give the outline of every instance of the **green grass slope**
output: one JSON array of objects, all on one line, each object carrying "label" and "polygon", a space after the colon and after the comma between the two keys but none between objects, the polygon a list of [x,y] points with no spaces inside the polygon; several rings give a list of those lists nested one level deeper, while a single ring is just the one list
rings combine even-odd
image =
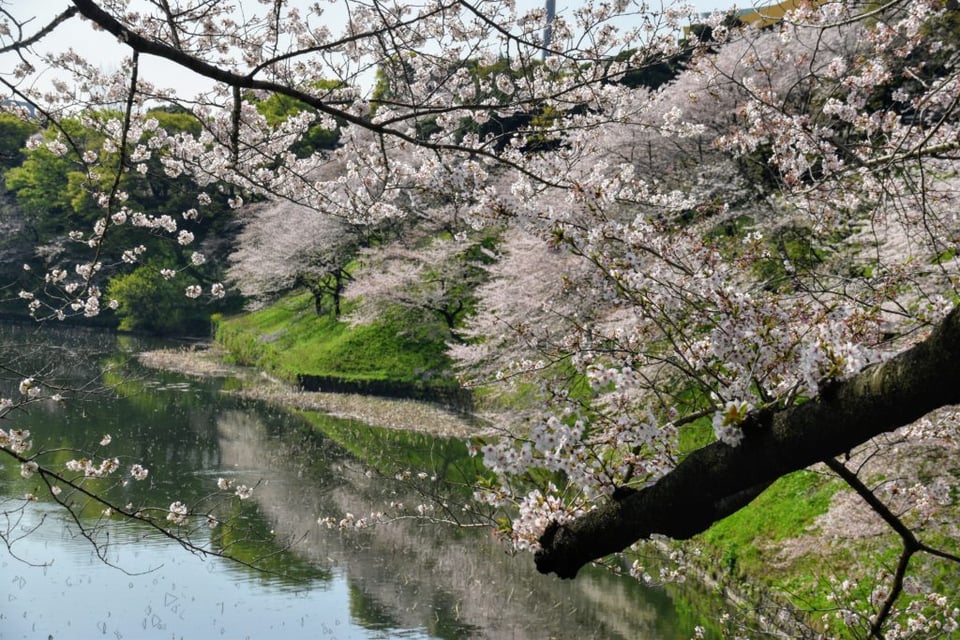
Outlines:
[{"label": "green grass slope", "polygon": [[352,326],[329,315],[316,315],[312,295],[304,292],[291,294],[260,310],[236,316],[215,318],[215,338],[239,364],[256,367],[284,380],[295,381],[298,375],[328,376],[348,381],[384,381],[419,384],[432,388],[447,388],[456,384],[449,373],[450,362],[445,353],[444,334],[441,328],[398,309],[370,325]]}]

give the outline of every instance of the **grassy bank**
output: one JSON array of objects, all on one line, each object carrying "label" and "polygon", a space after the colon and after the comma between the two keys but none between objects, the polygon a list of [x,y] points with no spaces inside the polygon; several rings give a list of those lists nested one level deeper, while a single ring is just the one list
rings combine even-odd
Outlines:
[{"label": "grassy bank", "polygon": [[317,315],[310,293],[293,293],[262,309],[237,316],[215,318],[215,340],[226,349],[237,364],[256,367],[284,381],[295,382],[299,375],[325,376],[350,381],[389,381],[440,389],[455,386],[440,328],[419,318],[413,319],[401,309],[369,325],[352,326],[329,315]]},{"label": "grassy bank", "polygon": [[[877,609],[869,603],[872,590],[889,587],[903,548],[902,540],[846,485],[820,465],[782,477],[745,508],[720,521],[691,542],[702,554],[696,562],[711,581],[742,598],[745,604],[772,619],[779,604],[787,603],[808,625],[832,638],[864,638],[867,622]],[[960,506],[956,496],[944,497],[935,505],[902,489],[944,473],[958,475],[956,443],[948,444],[918,437],[908,428],[900,430],[902,441],[879,453],[866,445],[847,464],[861,470],[861,476],[925,543],[957,555]],[[904,609],[910,601],[921,603],[927,594],[940,593],[953,602],[960,602],[960,585],[953,562],[920,553],[910,561],[910,584],[896,606]],[[837,606],[854,608],[853,622]]]}]

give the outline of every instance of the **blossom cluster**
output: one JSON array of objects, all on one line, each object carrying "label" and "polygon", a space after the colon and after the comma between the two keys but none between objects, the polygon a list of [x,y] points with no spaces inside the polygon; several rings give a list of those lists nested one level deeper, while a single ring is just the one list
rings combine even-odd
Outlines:
[{"label": "blossom cluster", "polygon": [[32,446],[31,431],[22,429],[14,429],[6,430],[0,429],[0,446],[13,452],[19,455],[24,455]]},{"label": "blossom cluster", "polygon": [[72,459],[67,461],[64,466],[68,470],[74,472],[82,473],[84,477],[91,478],[104,478],[110,476],[121,467],[118,457],[102,459],[99,464],[88,458]]},{"label": "blossom cluster", "polygon": [[243,484],[237,484],[230,480],[220,477],[217,482],[218,489],[222,491],[232,491],[239,499],[244,500],[249,499],[253,494],[253,488]]},{"label": "blossom cluster", "polygon": [[328,529],[351,530],[360,530],[368,528],[383,521],[385,516],[382,512],[371,513],[366,517],[359,517],[352,513],[347,512],[340,519],[330,516],[318,518],[317,523],[322,526]]},{"label": "blossom cluster", "polygon": [[512,546],[518,550],[535,551],[540,548],[538,539],[548,525],[552,522],[563,524],[572,520],[583,512],[577,509],[570,509],[563,499],[557,495],[557,488],[551,484],[547,488],[548,494],[542,493],[538,490],[534,490],[522,497],[517,506],[517,515],[512,524],[510,532]]}]

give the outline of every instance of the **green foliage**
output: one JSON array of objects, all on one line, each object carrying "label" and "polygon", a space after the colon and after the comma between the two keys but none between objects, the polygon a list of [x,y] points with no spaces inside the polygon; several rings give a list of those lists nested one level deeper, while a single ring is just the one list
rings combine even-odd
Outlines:
[{"label": "green foliage", "polygon": [[159,275],[160,263],[156,258],[136,268],[130,273],[116,276],[110,280],[107,289],[108,297],[116,299],[120,303],[117,312],[120,319],[119,329],[123,330],[148,332],[157,334],[198,333],[205,335],[209,332],[209,320],[210,310],[205,303],[185,297],[185,287],[198,283],[194,277],[182,274],[169,281]]},{"label": "green foliage", "polygon": [[[75,225],[75,211],[74,206],[77,196],[76,187],[84,182],[84,174],[80,171],[82,166],[74,154],[56,155],[45,146],[41,146],[26,153],[26,157],[20,166],[12,168],[6,173],[6,187],[15,194],[20,207],[27,216],[38,238],[67,232]],[[64,128],[80,135],[79,123],[68,120],[63,122]],[[57,139],[56,132],[48,129],[44,134],[44,141],[51,142]]]},{"label": "green foliage", "polygon": [[9,113],[0,113],[0,170],[5,170],[20,165],[25,158],[24,147],[28,138],[36,132],[38,128],[34,122],[25,120]]},{"label": "green foliage", "polygon": [[194,115],[182,107],[176,107],[164,108],[162,107],[149,110],[149,115],[157,120],[160,127],[169,133],[186,133],[195,136],[199,136],[203,130],[203,126],[200,120]]}]

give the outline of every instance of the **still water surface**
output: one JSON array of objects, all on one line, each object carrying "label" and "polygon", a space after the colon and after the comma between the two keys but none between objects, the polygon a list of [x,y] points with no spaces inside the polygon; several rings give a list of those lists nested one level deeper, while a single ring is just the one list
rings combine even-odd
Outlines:
[{"label": "still water surface", "polygon": [[[104,562],[59,508],[43,498],[23,513],[16,508],[25,490],[43,491],[19,477],[19,466],[0,459],[0,526],[10,544],[9,551],[0,549],[0,639],[170,638],[332,639],[523,638],[689,638],[702,616],[688,600],[600,570],[587,570],[573,582],[536,574],[530,556],[508,556],[489,534],[409,521],[348,534],[318,526],[317,517],[375,511],[401,491],[363,470],[361,459],[374,450],[390,450],[433,473],[456,471],[464,464],[462,443],[382,430],[362,424],[314,415],[306,419],[222,393],[226,381],[194,379],[137,368],[131,357],[148,345],[141,341],[85,331],[38,333],[26,327],[0,327],[3,363],[20,373],[58,362],[56,374],[76,387],[98,379],[117,384],[117,393],[94,393],[60,404],[37,405],[16,419],[16,427],[32,430],[36,448],[72,447],[95,451],[104,433],[114,438],[105,453],[148,465],[151,474],[145,483],[132,483],[123,499],[165,505],[176,499],[193,502],[215,492],[218,476],[258,486],[252,499],[234,505],[233,518],[258,535],[219,539],[212,546],[229,544],[232,555],[268,566],[270,573],[212,556],[199,557],[137,525],[101,518],[98,510],[83,511],[85,525],[100,524],[102,540],[110,540]],[[1,392],[6,397],[15,391],[15,378]]]}]

